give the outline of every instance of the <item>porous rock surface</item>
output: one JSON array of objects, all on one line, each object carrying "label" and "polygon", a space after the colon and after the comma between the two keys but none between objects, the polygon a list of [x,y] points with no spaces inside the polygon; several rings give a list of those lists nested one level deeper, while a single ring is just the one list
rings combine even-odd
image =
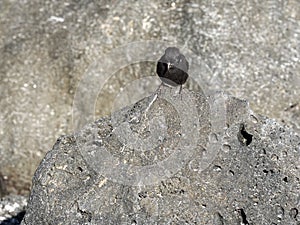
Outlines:
[{"label": "porous rock surface", "polygon": [[[213,74],[202,74],[209,86],[224,90],[240,98],[247,99],[255,111],[289,125],[300,133],[300,106],[299,102],[300,88],[300,28],[300,0],[283,1],[279,0],[257,1],[225,0],[194,1],[184,0],[165,1],[153,0],[91,0],[87,1],[73,0],[58,1],[46,0],[17,1],[13,0],[0,0],[0,109],[0,171],[6,179],[8,193],[27,195],[30,189],[31,179],[36,168],[57,137],[72,132],[72,105],[77,86],[91,64],[98,62],[111,50],[129,43],[148,40],[167,41],[170,45],[189,49],[208,65]],[[107,81],[103,77],[102,82],[106,83],[98,102],[97,113],[102,116],[109,113],[109,105],[115,98],[126,81],[137,79],[143,74],[155,74],[155,65],[151,62],[142,62],[122,68]],[[152,87],[147,83],[141,86],[145,89]],[[110,60],[115,61],[116,56]]]},{"label": "porous rock surface", "polygon": [[[59,138],[51,151],[47,153],[34,175],[32,189],[27,210],[22,225],[41,224],[206,224],[224,225],[257,224],[300,224],[300,169],[299,165],[300,147],[300,138],[292,131],[273,120],[255,114],[249,109],[248,102],[222,93],[209,97],[200,92],[191,92],[184,89],[179,96],[175,89],[162,88],[157,93],[150,96],[107,117],[102,118],[88,125],[74,134]],[[127,131],[131,130],[124,138],[121,133]],[[151,134],[160,141],[151,140]],[[117,131],[121,127],[122,132]],[[153,148],[147,148],[152,144]]]}]

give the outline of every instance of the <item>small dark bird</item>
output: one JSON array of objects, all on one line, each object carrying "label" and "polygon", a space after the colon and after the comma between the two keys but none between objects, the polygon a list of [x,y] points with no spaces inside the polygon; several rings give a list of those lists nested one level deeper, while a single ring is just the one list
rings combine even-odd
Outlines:
[{"label": "small dark bird", "polygon": [[184,55],[180,53],[179,49],[175,47],[169,47],[165,50],[165,54],[161,57],[157,63],[157,67],[156,71],[163,83],[172,86],[176,86],[180,85],[180,92],[182,88],[182,86],[186,81],[188,77],[188,74],[189,64]]}]

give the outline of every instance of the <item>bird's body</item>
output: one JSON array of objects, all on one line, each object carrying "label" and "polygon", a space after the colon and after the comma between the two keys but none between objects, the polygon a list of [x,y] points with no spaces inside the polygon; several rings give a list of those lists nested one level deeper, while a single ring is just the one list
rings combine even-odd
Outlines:
[{"label": "bird's body", "polygon": [[175,47],[170,47],[165,50],[165,54],[161,57],[157,63],[157,67],[156,71],[162,82],[168,85],[173,86],[183,85],[186,81],[188,77],[188,74],[189,64],[184,55],[180,53],[179,49]]}]

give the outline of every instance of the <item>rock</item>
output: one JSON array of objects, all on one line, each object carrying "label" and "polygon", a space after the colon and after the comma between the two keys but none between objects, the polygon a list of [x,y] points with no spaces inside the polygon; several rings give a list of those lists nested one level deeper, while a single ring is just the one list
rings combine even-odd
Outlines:
[{"label": "rock", "polygon": [[[0,109],[0,171],[7,179],[7,192],[25,195],[29,193],[32,176],[38,165],[57,137],[72,132],[72,105],[76,89],[85,73],[95,62],[100,62],[110,51],[133,42],[139,42],[145,40],[164,40],[174,46],[191,50],[211,69],[212,74],[201,74],[208,85],[218,90],[223,90],[237,97],[249,100],[254,110],[291,126],[300,133],[300,106],[299,102],[300,88],[299,61],[300,57],[299,28],[300,2],[296,0],[286,1],[275,0],[269,1],[246,1],[226,0],[202,1],[114,0],[88,1],[66,0],[63,4],[59,1],[43,0],[20,1],[0,0],[0,7],[2,11],[0,17]],[[105,83],[96,107],[97,114],[102,116],[110,113],[110,104],[127,82],[138,79],[144,74],[155,74],[155,63],[140,61],[122,68],[107,80],[100,76]],[[142,90],[151,89],[151,84],[140,85]],[[109,59],[114,63],[117,55]],[[152,49],[142,48],[149,53]],[[165,49],[161,49],[160,57]]]},{"label": "rock", "polygon": [[42,224],[217,224],[298,224],[300,220],[299,212],[300,206],[300,139],[295,132],[271,119],[254,114],[250,109],[247,101],[241,100],[220,92],[208,97],[202,92],[195,92],[184,89],[180,95],[175,88],[162,87],[158,92],[112,114],[87,125],[76,133],[59,138],[51,151],[47,153],[34,175],[32,189],[25,217],[21,225]]}]

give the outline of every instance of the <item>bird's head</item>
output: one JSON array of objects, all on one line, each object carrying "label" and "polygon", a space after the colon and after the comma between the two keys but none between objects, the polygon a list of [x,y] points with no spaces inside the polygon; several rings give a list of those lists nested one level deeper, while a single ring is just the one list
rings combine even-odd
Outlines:
[{"label": "bird's head", "polygon": [[178,48],[174,47],[168,47],[165,51],[164,57],[161,58],[161,60],[168,65],[168,70],[176,68],[180,69],[186,72],[188,71],[188,63],[184,56],[184,55],[181,54]]}]

